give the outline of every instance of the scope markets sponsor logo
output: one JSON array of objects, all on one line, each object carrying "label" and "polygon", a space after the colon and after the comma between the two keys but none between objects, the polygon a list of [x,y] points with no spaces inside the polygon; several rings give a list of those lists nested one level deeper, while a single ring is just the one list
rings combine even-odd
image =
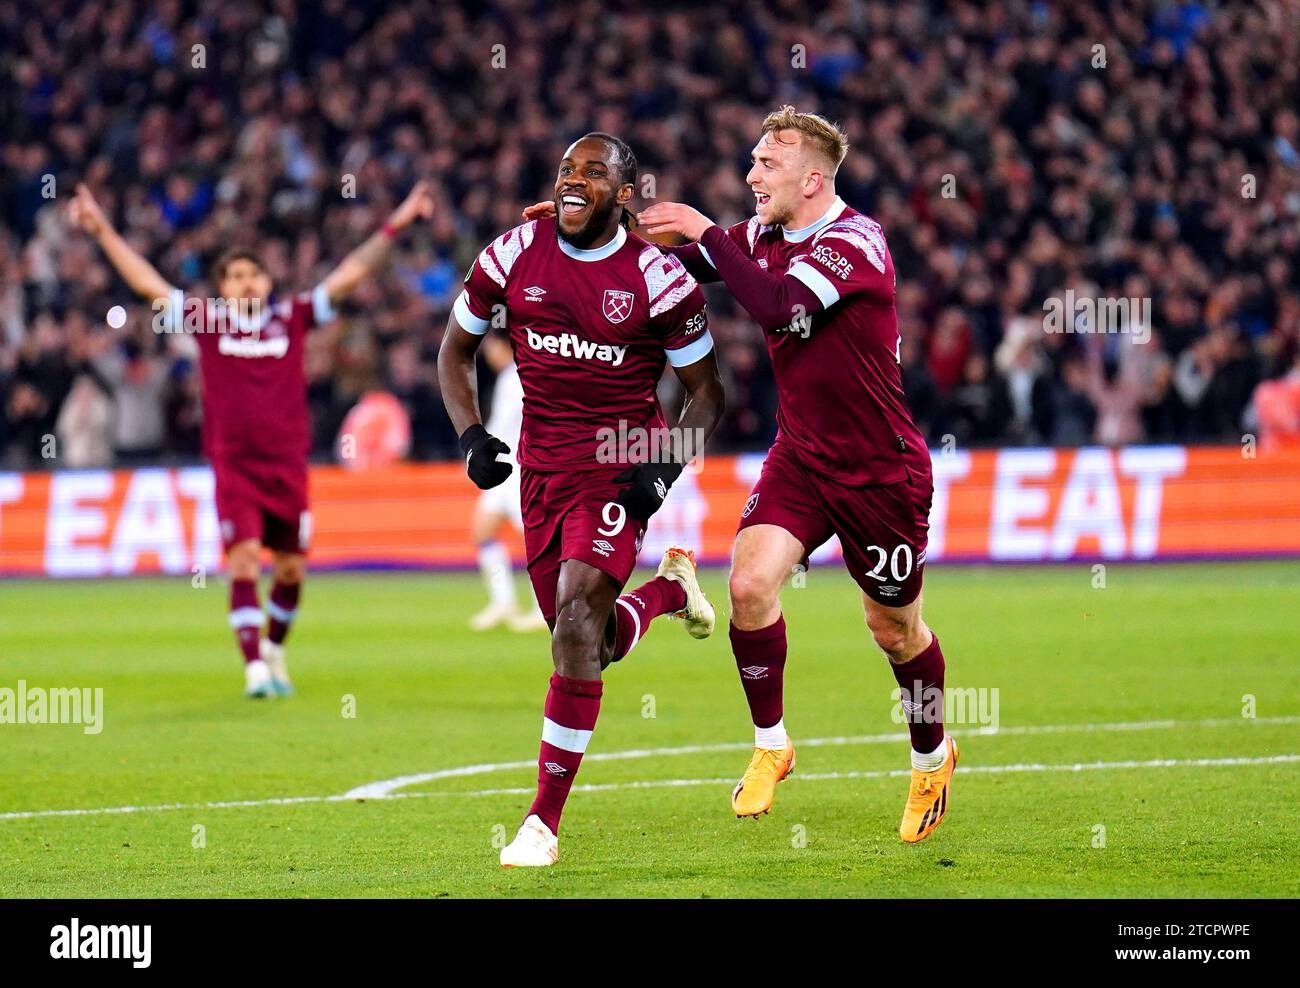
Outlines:
[{"label": "scope markets sponsor logo", "polygon": [[847,257],[825,243],[814,246],[810,259],[826,268],[833,274],[842,280],[847,280],[853,270],[853,265]]},{"label": "scope markets sponsor logo", "polygon": [[585,340],[572,333],[563,333],[551,335],[543,335],[530,328],[525,329],[528,344],[531,349],[583,360],[594,360],[610,364],[616,367],[622,364],[628,347],[596,343]]},{"label": "scope markets sponsor logo", "polygon": [[50,957],[56,959],[130,959],[133,967],[139,969],[148,968],[151,963],[151,925],[82,925],[77,917],[73,917],[68,925],[57,925],[51,928]]},{"label": "scope markets sponsor logo", "polygon": [[81,724],[86,735],[98,735],[103,729],[103,688],[54,688],[28,687],[27,681],[19,679],[16,689],[0,686],[0,724]]},{"label": "scope markets sponsor logo", "polygon": [[1076,296],[1074,289],[1067,289],[1062,296],[1052,296],[1043,302],[1044,317],[1043,322],[1044,332],[1051,333],[1105,334],[1125,333],[1132,336],[1134,344],[1144,344],[1150,340],[1152,324],[1152,301],[1150,297],[1133,298]]},{"label": "scope markets sponsor logo", "polygon": [[890,715],[894,723],[934,723],[976,725],[997,729],[999,725],[1000,694],[998,688],[964,688],[948,687],[942,690],[934,686],[926,687],[917,679],[912,688],[896,687],[891,693],[891,698],[896,703]]},{"label": "scope markets sponsor logo", "polygon": [[675,427],[647,428],[639,426],[629,427],[626,420],[620,419],[617,427],[603,426],[596,430],[596,438],[599,444],[596,451],[596,462],[613,464],[670,463],[687,464],[687,470],[697,473],[702,469],[703,451],[706,439],[705,429],[682,429]]}]

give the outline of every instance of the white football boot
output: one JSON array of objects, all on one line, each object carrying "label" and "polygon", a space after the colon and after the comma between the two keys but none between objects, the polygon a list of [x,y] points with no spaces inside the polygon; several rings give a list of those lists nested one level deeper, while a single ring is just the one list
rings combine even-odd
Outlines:
[{"label": "white football boot", "polygon": [[693,551],[673,547],[667,549],[655,575],[678,582],[686,591],[686,606],[673,616],[681,617],[688,634],[697,639],[704,639],[711,635],[715,627],[715,612],[699,585]]},{"label": "white football boot", "polygon": [[489,604],[470,619],[469,625],[472,630],[479,632],[485,631],[507,623],[517,617],[517,608],[511,604],[493,602]]},{"label": "white football boot", "polygon": [[264,660],[259,659],[245,664],[246,684],[244,695],[251,699],[261,699],[270,697],[274,695],[274,687],[272,683],[271,672],[267,664]]},{"label": "white football boot", "polygon": [[536,606],[526,614],[519,614],[509,618],[508,625],[511,631],[521,633],[527,633],[537,631],[545,631],[549,629],[545,619],[540,610]]},{"label": "white football boot", "polygon": [[553,865],[558,858],[558,839],[536,814],[527,817],[521,826],[515,839],[500,851],[500,863],[502,867],[543,867]]},{"label": "white football boot", "polygon": [[269,668],[273,691],[280,696],[291,696],[294,692],[287,669],[284,645],[274,643],[264,637],[260,643],[260,652],[261,658]]}]

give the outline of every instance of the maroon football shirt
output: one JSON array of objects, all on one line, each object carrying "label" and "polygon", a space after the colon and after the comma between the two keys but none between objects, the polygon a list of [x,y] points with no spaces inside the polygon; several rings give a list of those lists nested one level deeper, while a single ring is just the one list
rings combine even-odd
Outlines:
[{"label": "maroon football shirt", "polygon": [[581,251],[558,238],[554,218],[527,222],[502,235],[480,253],[453,308],[458,324],[468,332],[482,335],[504,314],[524,394],[523,426],[517,453],[520,465],[538,471],[595,469],[606,464],[599,457],[607,431],[666,428],[655,391],[667,361],[684,367],[705,357],[713,348],[702,291],[680,261],[623,229],[604,247]]},{"label": "maroon football shirt", "polygon": [[[815,294],[823,307],[809,314],[805,324],[765,333],[778,389],[778,442],[789,443],[804,466],[847,486],[885,485],[930,474],[929,452],[905,401],[899,362],[900,339],[895,306],[895,271],[881,226],[837,199],[824,216],[802,231],[762,225],[756,217],[728,228],[724,234],[768,273],[795,278]],[[706,244],[716,228],[707,231],[697,248],[711,266]],[[683,254],[694,271],[701,270],[695,259]]]},{"label": "maroon football shirt", "polygon": [[241,312],[236,305],[224,306],[193,297],[183,298],[178,290],[173,293],[171,323],[179,326],[197,343],[203,386],[203,443],[205,453],[214,461],[241,459],[297,461],[303,463],[311,447],[304,364],[304,342],[308,329],[334,316],[322,285],[315,290]]}]

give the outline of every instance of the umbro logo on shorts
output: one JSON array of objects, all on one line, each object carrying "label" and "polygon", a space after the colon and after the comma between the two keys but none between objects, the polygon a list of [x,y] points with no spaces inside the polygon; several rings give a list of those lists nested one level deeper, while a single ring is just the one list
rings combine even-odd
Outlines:
[{"label": "umbro logo on shorts", "polygon": [[543,764],[546,770],[549,774],[558,776],[566,774],[568,770],[563,766],[553,761],[549,761]]},{"label": "umbro logo on shorts", "polygon": [[595,539],[592,546],[594,551],[603,556],[607,557],[614,551],[615,547],[607,541],[602,539]]},{"label": "umbro logo on shorts", "polygon": [[769,671],[768,667],[762,666],[750,666],[741,668],[742,674],[748,679],[757,679],[764,678]]},{"label": "umbro logo on shorts", "polygon": [[898,594],[901,589],[899,586],[891,585],[883,585],[878,588],[878,590],[881,596],[892,597]]}]

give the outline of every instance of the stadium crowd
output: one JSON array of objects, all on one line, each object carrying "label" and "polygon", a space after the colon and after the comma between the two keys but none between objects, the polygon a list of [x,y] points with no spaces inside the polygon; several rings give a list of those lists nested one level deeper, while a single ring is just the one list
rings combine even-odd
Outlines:
[{"label": "stadium crowd", "polygon": [[[0,0],[0,468],[178,461],[199,455],[198,371],[150,329],[150,316],[63,212],[76,181],[89,182],[124,235],[174,281],[207,295],[206,266],[226,246],[255,245],[281,291],[304,290],[376,226],[419,176],[436,181],[439,205],[432,225],[406,239],[386,274],[363,286],[332,325],[311,335],[307,358],[316,458],[330,458],[346,410],[372,388],[394,393],[411,415],[415,458],[459,455],[433,373],[436,350],[463,273],[481,246],[517,222],[522,205],[548,196],[561,149],[592,128],[628,138],[656,197],[690,202],[726,224],[753,213],[743,178],[763,113],[786,101],[840,121],[854,144],[837,180],[842,197],[883,224],[895,259],[907,398],[932,442],[964,445],[1235,441],[1256,426],[1259,383],[1300,377],[1300,17],[1286,3],[1042,2],[961,3],[801,2],[640,5],[586,0],[561,5],[515,0],[365,3],[231,0]],[[759,332],[717,287],[709,306],[730,400],[717,448],[763,448],[775,432],[775,389]],[[1097,332],[1048,332],[1043,302],[1070,289],[1076,297],[1150,300],[1150,317]],[[122,327],[105,321],[113,304],[127,307]],[[60,437],[58,457],[42,458],[51,434]]]}]

